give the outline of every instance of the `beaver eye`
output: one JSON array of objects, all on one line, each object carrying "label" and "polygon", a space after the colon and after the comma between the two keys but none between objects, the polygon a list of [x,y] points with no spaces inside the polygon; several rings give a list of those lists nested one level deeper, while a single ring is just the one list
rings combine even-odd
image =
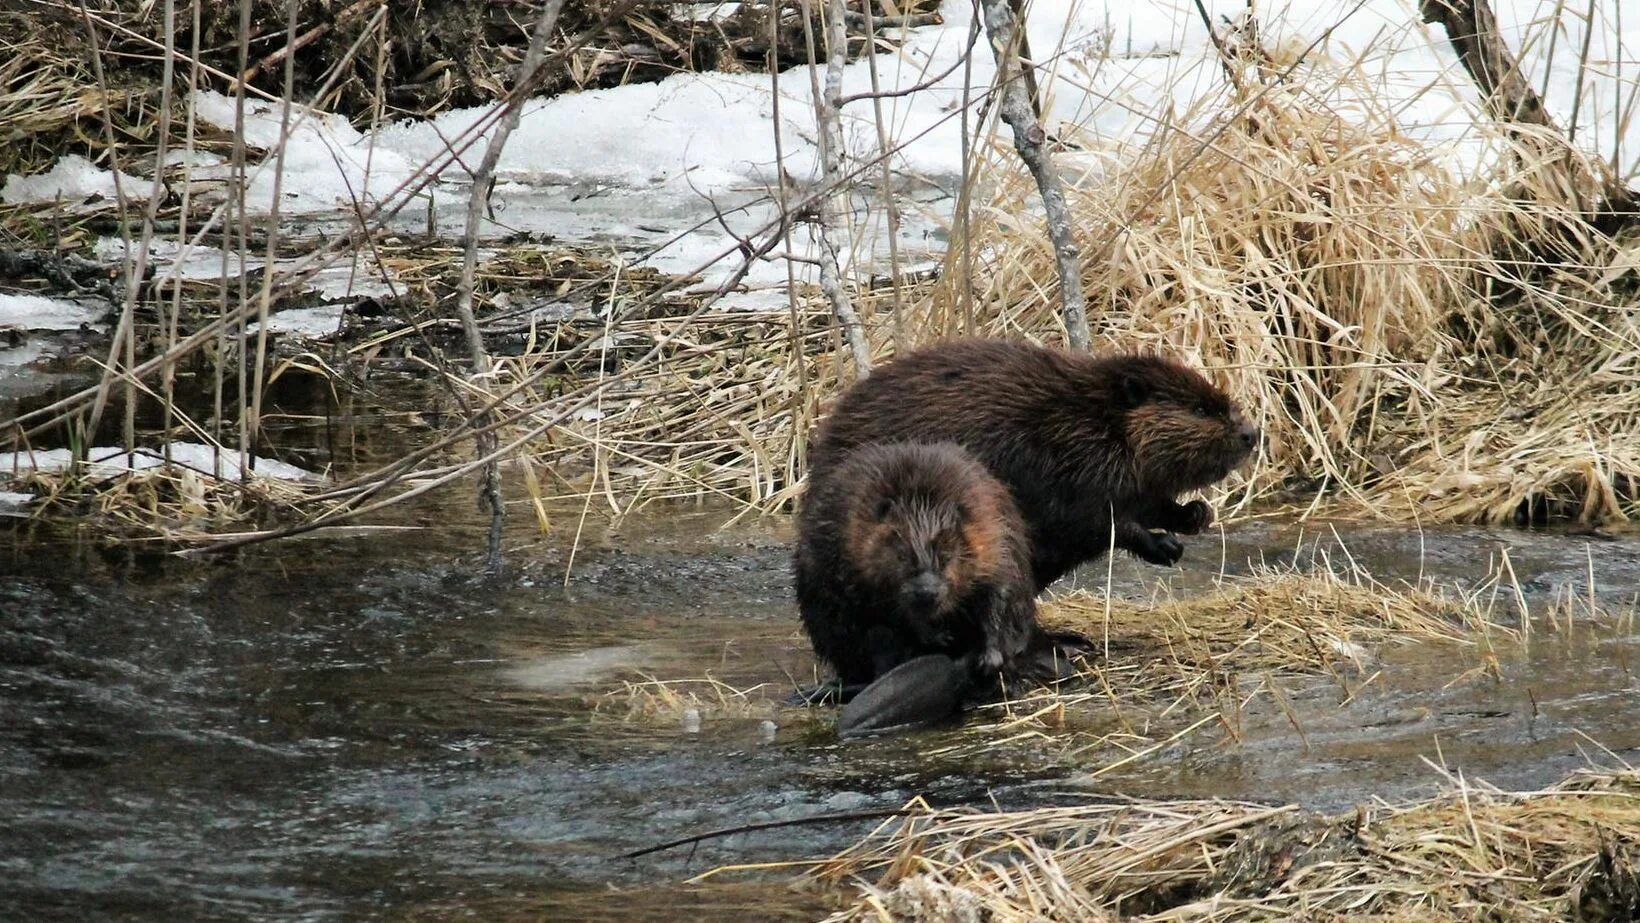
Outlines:
[{"label": "beaver eye", "polygon": [[1211,417],[1216,416],[1214,409],[1208,404],[1204,402],[1198,403],[1194,409],[1195,414],[1204,417]]}]

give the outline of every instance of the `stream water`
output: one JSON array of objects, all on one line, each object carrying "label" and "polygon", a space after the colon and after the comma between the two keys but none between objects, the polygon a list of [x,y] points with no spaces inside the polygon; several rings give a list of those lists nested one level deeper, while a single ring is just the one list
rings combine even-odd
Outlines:
[{"label": "stream water", "polygon": [[[626,521],[617,534],[589,528],[565,580],[569,543],[512,532],[509,576],[493,583],[472,575],[479,530],[463,495],[406,518],[415,531],[257,547],[231,558],[204,560],[113,550],[59,532],[15,531],[0,553],[0,863],[0,918],[483,919],[802,919],[822,914],[827,895],[757,880],[700,888],[672,884],[718,864],[823,857],[860,837],[870,822],[812,825],[728,837],[631,861],[613,854],[715,827],[899,804],[919,793],[938,803],[1040,805],[1111,793],[1294,800],[1320,809],[1421,794],[1440,782],[1424,758],[1506,787],[1543,785],[1580,766],[1640,756],[1640,640],[1607,626],[1539,642],[1502,663],[1502,679],[1455,682],[1450,652],[1394,647],[1383,653],[1384,680],[1341,708],[1336,688],[1294,689],[1297,729],[1283,714],[1249,715],[1236,743],[1208,734],[1093,781],[1076,763],[926,756],[950,731],[840,744],[824,711],[779,710],[772,730],[761,717],[709,719],[695,732],[672,720],[625,720],[620,679],[715,676],[739,689],[809,670],[790,595],[784,522],[719,529],[720,513],[658,514]],[[1640,542],[1543,533],[1338,527],[1350,555],[1381,579],[1427,575],[1448,583],[1480,580],[1502,547],[1531,598],[1586,583],[1589,567],[1608,601],[1640,594]],[[1254,522],[1231,527],[1224,544],[1200,539],[1176,573],[1117,562],[1115,589],[1139,595],[1164,578],[1184,592],[1209,586],[1214,573],[1293,555],[1298,527]]]}]

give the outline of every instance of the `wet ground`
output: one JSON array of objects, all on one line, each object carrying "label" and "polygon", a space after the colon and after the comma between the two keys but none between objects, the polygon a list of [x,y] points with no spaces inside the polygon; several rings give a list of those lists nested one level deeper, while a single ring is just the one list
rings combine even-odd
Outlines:
[{"label": "wet ground", "polygon": [[[515,531],[509,576],[495,585],[473,576],[478,524],[463,522],[468,499],[459,497],[420,518],[441,528],[341,540],[292,541],[213,561],[100,550],[58,533],[15,533],[0,554],[0,815],[0,918],[446,919],[463,917],[632,920],[816,918],[827,896],[764,883],[693,889],[679,882],[718,864],[821,857],[858,839],[870,822],[809,825],[723,838],[633,861],[613,854],[720,826],[898,805],[918,793],[937,803],[1036,805],[1116,793],[1291,800],[1322,808],[1422,794],[1440,781],[1424,758],[1505,787],[1539,786],[1580,766],[1640,758],[1640,640],[1607,625],[1536,637],[1529,651],[1504,658],[1501,679],[1462,680],[1451,650],[1404,647],[1384,652],[1384,679],[1344,707],[1331,680],[1293,683],[1298,729],[1280,711],[1249,709],[1238,742],[1212,730],[1098,780],[1077,760],[931,756],[955,731],[839,744],[824,712],[776,711],[705,719],[697,732],[672,719],[628,720],[617,691],[622,679],[716,677],[741,688],[767,682],[780,689],[810,669],[789,597],[784,523],[717,528],[719,514],[655,515],[608,534],[593,528],[566,582],[567,544]],[[1640,590],[1640,541],[1539,533],[1339,527],[1351,556],[1380,578],[1429,576],[1446,583],[1481,581],[1504,548],[1532,599],[1586,584],[1590,566],[1606,600],[1631,600]],[[1183,590],[1209,586],[1214,572],[1292,557],[1297,528],[1253,522],[1231,527],[1224,542],[1199,538],[1173,580]],[[1114,570],[1119,591],[1145,595],[1162,572],[1123,560]]]}]

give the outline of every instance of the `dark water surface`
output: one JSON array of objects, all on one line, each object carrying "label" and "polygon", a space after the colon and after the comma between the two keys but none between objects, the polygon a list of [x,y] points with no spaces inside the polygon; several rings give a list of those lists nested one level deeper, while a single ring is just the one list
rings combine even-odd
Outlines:
[{"label": "dark water surface", "polygon": [[[1502,678],[1456,682],[1451,652],[1401,647],[1382,653],[1384,680],[1344,708],[1328,682],[1294,685],[1301,735],[1281,713],[1249,713],[1239,743],[1211,735],[1096,780],[1075,763],[930,756],[942,733],[838,744],[825,711],[707,720],[696,733],[671,720],[624,720],[618,699],[601,699],[623,679],[715,676],[740,688],[810,670],[791,601],[783,523],[716,529],[722,515],[655,516],[588,540],[565,583],[566,545],[516,533],[508,577],[494,584],[473,576],[476,527],[438,512],[440,529],[275,545],[212,561],[103,551],[60,535],[15,534],[0,553],[0,919],[808,919],[824,914],[827,895],[744,878],[703,890],[680,882],[717,864],[822,857],[856,840],[869,824],[814,825],[725,838],[635,861],[610,861],[617,852],[719,826],[901,804],[918,793],[937,803],[1043,804],[1102,793],[1293,800],[1324,808],[1425,793],[1441,781],[1425,758],[1504,787],[1544,785],[1589,762],[1640,761],[1640,642],[1610,625],[1538,641],[1500,664]],[[1640,594],[1640,542],[1539,533],[1340,527],[1350,554],[1375,576],[1480,582],[1504,548],[1532,600],[1586,584],[1591,559],[1598,591],[1610,603]],[[1253,523],[1195,542],[1175,583],[1184,590],[1209,586],[1213,572],[1292,557],[1297,528]],[[1114,570],[1121,591],[1145,594],[1163,572],[1122,560]]]}]

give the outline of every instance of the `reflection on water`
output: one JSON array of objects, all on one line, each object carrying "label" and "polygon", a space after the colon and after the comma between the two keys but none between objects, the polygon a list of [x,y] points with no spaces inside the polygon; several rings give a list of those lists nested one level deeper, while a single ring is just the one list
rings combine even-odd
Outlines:
[{"label": "reflection on water", "polygon": [[[1325,678],[1294,684],[1297,727],[1281,711],[1248,711],[1237,743],[1207,738],[1091,782],[1084,765],[929,756],[940,734],[840,744],[826,730],[827,714],[781,711],[771,740],[760,718],[709,720],[701,731],[592,713],[588,704],[624,679],[714,676],[740,688],[764,682],[781,689],[810,669],[789,596],[783,525],[715,531],[716,518],[674,516],[634,523],[577,551],[575,575],[562,579],[568,550],[517,535],[514,574],[497,586],[470,576],[477,524],[441,519],[443,530],[271,546],[219,561],[121,555],[42,536],[0,552],[0,875],[0,918],[78,916],[323,919],[380,915],[417,918],[677,919],[686,907],[717,920],[816,916],[827,896],[775,887],[684,888],[670,883],[719,863],[822,856],[856,839],[868,824],[809,825],[722,838],[637,861],[611,861],[612,854],[713,827],[899,804],[918,793],[938,803],[1037,804],[1096,792],[1290,799],[1328,808],[1372,796],[1403,798],[1437,782],[1424,757],[1505,786],[1533,786],[1557,778],[1606,746],[1632,762],[1640,745],[1637,641],[1607,630],[1541,637],[1492,678],[1455,683],[1450,654],[1407,646],[1382,652],[1385,681],[1340,709],[1341,690]],[[1598,588],[1611,600],[1640,593],[1640,543],[1542,534],[1357,528],[1345,531],[1350,554],[1375,575],[1478,581],[1502,547],[1533,598],[1586,582],[1591,554]],[[1207,587],[1214,571],[1292,555],[1293,529],[1251,523],[1193,545],[1179,587]],[[1143,594],[1163,572],[1120,561],[1117,588]]]}]

